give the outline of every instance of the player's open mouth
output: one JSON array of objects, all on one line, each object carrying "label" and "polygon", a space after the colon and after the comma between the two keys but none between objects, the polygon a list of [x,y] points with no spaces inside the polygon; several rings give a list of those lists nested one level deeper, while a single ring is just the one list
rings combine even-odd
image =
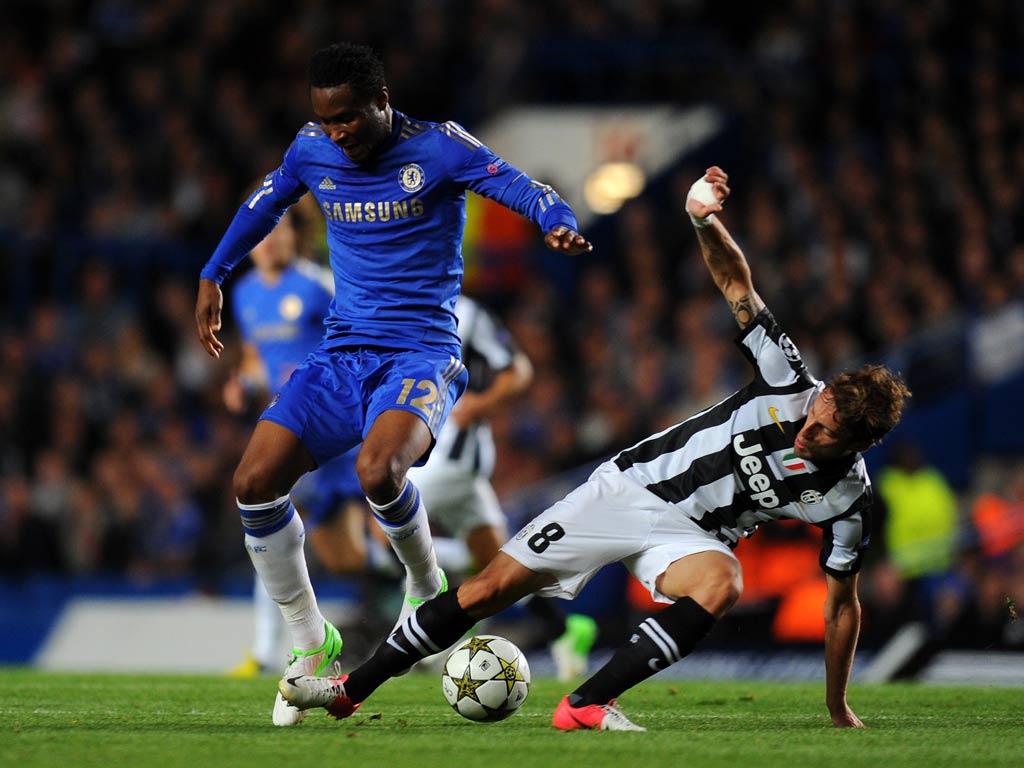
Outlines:
[{"label": "player's open mouth", "polygon": [[338,145],[344,151],[346,155],[352,159],[353,159],[365,153],[365,146],[358,142],[351,142],[344,145]]}]

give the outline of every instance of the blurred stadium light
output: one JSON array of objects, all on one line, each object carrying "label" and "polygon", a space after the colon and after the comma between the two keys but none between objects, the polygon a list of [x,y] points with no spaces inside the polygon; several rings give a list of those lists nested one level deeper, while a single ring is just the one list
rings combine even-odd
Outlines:
[{"label": "blurred stadium light", "polygon": [[[645,178],[657,177],[710,140],[722,129],[725,121],[719,109],[707,105],[688,108],[653,104],[622,107],[595,107],[523,106],[504,111],[486,123],[477,136],[501,156],[512,158],[527,158],[520,165],[535,178],[551,183],[575,210],[581,227],[584,231],[596,216],[615,212],[618,208],[608,208],[608,199],[618,197],[621,201],[636,196],[642,189],[636,170]],[[599,172],[604,183],[602,201],[592,205],[583,192]]]}]

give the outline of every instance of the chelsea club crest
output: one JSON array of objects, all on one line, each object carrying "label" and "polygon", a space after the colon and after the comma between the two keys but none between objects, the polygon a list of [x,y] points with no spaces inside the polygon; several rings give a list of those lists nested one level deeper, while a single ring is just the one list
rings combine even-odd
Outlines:
[{"label": "chelsea club crest", "polygon": [[399,184],[404,191],[411,193],[415,192],[422,188],[424,181],[424,173],[422,167],[414,163],[405,165],[400,171],[399,178]]}]

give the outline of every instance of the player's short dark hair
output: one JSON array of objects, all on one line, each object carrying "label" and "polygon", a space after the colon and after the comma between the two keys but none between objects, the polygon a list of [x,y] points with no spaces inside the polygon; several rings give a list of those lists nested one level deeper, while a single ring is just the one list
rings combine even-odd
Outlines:
[{"label": "player's short dark hair", "polygon": [[311,56],[309,72],[309,84],[311,88],[328,88],[347,84],[358,98],[368,101],[373,100],[386,84],[383,64],[373,49],[366,45],[351,43],[336,43],[318,50]]},{"label": "player's short dark hair", "polygon": [[858,444],[872,444],[879,441],[899,422],[905,402],[912,395],[901,377],[884,366],[871,364],[839,375],[827,383],[826,395],[835,405],[835,417],[842,433]]}]

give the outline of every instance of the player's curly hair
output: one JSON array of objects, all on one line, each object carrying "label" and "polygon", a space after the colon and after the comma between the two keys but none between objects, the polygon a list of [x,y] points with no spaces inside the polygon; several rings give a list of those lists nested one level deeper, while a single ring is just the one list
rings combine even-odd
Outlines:
[{"label": "player's curly hair", "polygon": [[365,45],[345,42],[334,44],[317,50],[311,57],[309,72],[309,84],[311,88],[328,88],[345,84],[349,85],[355,96],[362,100],[369,101],[375,98],[382,88],[386,85],[385,74],[382,62],[373,49]]},{"label": "player's curly hair", "polygon": [[858,369],[840,374],[828,382],[825,394],[834,404],[836,420],[842,432],[856,443],[873,444],[879,441],[899,422],[905,402],[912,395],[900,376],[882,365],[865,365]]}]

